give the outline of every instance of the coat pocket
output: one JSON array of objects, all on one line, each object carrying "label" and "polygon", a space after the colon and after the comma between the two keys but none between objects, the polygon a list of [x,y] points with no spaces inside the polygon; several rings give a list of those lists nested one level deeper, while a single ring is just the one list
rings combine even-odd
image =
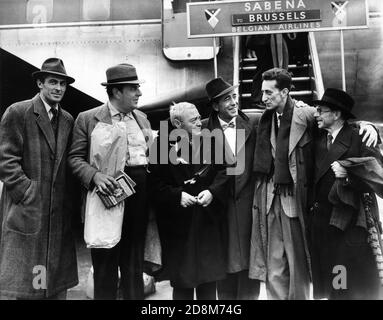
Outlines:
[{"label": "coat pocket", "polygon": [[9,201],[6,220],[6,226],[9,230],[20,233],[25,234],[35,234],[39,232],[41,228],[42,210],[42,206],[41,202],[42,196],[40,190],[38,181],[32,181],[26,192],[22,201],[16,204],[9,198]]}]

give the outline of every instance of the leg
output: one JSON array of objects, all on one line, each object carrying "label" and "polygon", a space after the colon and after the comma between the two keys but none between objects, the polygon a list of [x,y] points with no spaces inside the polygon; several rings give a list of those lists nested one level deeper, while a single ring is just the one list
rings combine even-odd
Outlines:
[{"label": "leg", "polygon": [[216,293],[216,282],[210,282],[208,283],[200,284],[200,285],[196,287],[196,296],[197,300],[217,300]]},{"label": "leg", "polygon": [[47,298],[46,300],[67,300],[67,290],[64,290],[55,295]]},{"label": "leg", "polygon": [[173,290],[173,300],[193,300],[194,298],[194,288],[178,288],[174,287]]},{"label": "leg", "polygon": [[268,240],[267,269],[267,273],[266,286],[268,299],[273,300],[287,300],[289,295],[289,271],[286,254],[284,247],[281,219],[281,204],[279,195],[275,195],[269,212],[267,216]]},{"label": "leg", "polygon": [[121,283],[123,298],[127,300],[144,300],[143,270],[144,254],[144,244],[148,218],[146,183],[146,170],[142,168],[136,169],[127,169],[127,173],[137,184],[135,188],[136,193],[130,197],[125,202],[124,220],[122,229],[121,246],[120,267],[121,273]]},{"label": "leg", "polygon": [[116,245],[116,246],[110,249],[91,249],[92,264],[94,271],[94,300],[115,300],[117,297],[118,275],[118,264],[120,243]]},{"label": "leg", "polygon": [[288,300],[305,300],[309,299],[309,293],[310,277],[308,267],[308,262],[305,249],[302,230],[300,222],[298,218],[288,218],[282,209],[281,217],[283,237],[283,241],[288,264],[290,278]]},{"label": "leg", "polygon": [[218,300],[254,300],[258,299],[260,288],[260,280],[249,279],[248,274],[248,270],[244,270],[237,273],[228,274],[226,279],[217,282]]}]

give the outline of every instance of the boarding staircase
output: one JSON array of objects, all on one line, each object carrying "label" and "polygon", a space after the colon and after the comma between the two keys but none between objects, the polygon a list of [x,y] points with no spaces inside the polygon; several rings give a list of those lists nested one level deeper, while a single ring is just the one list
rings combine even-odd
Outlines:
[{"label": "boarding staircase", "polygon": [[[306,54],[302,55],[306,58],[296,61],[293,50],[297,50],[297,46],[290,48],[288,42],[290,57],[288,67],[288,69],[292,74],[293,83],[294,87],[290,93],[290,94],[294,99],[303,101],[309,104],[315,99],[322,96],[323,92],[323,82],[320,69],[319,60],[316,48],[314,35],[310,33],[306,33],[302,36],[301,34],[299,41],[307,41],[308,45],[306,44],[301,46],[301,50],[307,50]],[[257,62],[258,64],[257,58],[248,58],[246,55],[246,49],[243,43],[241,43],[239,62],[239,77],[238,81],[239,85],[239,101],[241,109],[258,109],[262,106],[255,104],[254,97],[252,97],[252,85],[254,74],[258,67]]]}]

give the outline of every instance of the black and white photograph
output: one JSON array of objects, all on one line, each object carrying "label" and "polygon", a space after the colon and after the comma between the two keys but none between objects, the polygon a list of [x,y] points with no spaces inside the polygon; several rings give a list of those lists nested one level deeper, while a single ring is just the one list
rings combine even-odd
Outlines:
[{"label": "black and white photograph", "polygon": [[230,0],[208,1],[180,0],[0,0],[0,300],[139,300],[135,313],[142,317],[213,316],[243,316],[250,300],[383,300],[383,0]]}]

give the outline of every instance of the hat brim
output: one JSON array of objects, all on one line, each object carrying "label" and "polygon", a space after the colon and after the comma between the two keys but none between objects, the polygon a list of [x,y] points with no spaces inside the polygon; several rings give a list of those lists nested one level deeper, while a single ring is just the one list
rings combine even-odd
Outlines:
[{"label": "hat brim", "polygon": [[47,74],[47,75],[49,74],[58,76],[62,77],[66,79],[68,84],[75,82],[75,79],[65,74],[57,72],[47,71],[37,71],[32,73],[32,77],[35,79],[40,75]]},{"label": "hat brim", "polygon": [[109,82],[102,82],[101,85],[104,86],[116,85],[123,84],[141,84],[145,82],[144,80],[134,80],[130,81],[126,81],[107,83]]},{"label": "hat brim", "polygon": [[314,105],[326,106],[332,109],[340,110],[346,114],[350,118],[355,119],[356,117],[349,111],[339,106],[326,101],[320,100],[315,100],[311,103]]},{"label": "hat brim", "polygon": [[211,98],[211,100],[215,99],[222,96],[223,95],[237,88],[238,86],[239,88],[239,84],[235,85],[234,85],[230,87],[229,87],[221,92],[217,95]]}]

